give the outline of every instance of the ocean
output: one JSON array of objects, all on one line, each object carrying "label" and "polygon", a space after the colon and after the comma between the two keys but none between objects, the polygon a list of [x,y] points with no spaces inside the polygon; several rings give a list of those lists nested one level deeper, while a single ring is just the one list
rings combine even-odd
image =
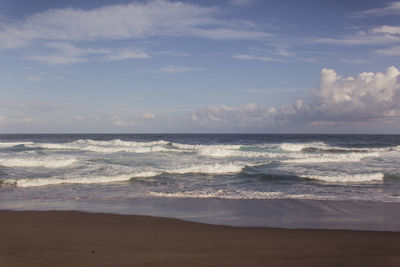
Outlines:
[{"label": "ocean", "polygon": [[[132,212],[144,213],[180,217],[178,209],[172,210],[176,203],[189,203],[185,213],[194,216],[195,207],[201,203],[225,203],[220,209],[229,209],[236,200],[246,200],[252,205],[266,206],[261,200],[275,200],[271,204],[281,200],[302,203],[367,203],[373,207],[392,206],[398,210],[400,199],[400,135],[342,135],[222,134],[25,134],[0,135],[0,208],[37,208],[48,202],[47,209],[58,209],[65,203],[75,203],[63,208],[89,210],[88,203],[105,205],[114,203],[110,209],[126,213],[127,203]],[[146,212],[143,203],[157,203],[158,213]],[[170,202],[167,213],[159,207]],[[238,216],[237,221],[249,219]],[[362,204],[367,214],[368,205]]]}]

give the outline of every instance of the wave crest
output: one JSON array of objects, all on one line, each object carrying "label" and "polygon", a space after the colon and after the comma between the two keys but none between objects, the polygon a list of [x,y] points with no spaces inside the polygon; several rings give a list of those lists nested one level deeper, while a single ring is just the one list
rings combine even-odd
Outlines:
[{"label": "wave crest", "polygon": [[338,174],[326,175],[311,175],[303,176],[303,178],[306,178],[318,180],[326,182],[335,183],[354,183],[363,182],[382,181],[384,178],[384,174],[379,172],[374,173],[354,174],[336,173]]}]

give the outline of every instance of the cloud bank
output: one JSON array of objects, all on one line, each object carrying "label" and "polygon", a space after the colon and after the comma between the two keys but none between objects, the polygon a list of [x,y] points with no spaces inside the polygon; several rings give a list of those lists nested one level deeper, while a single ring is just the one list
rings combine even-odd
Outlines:
[{"label": "cloud bank", "polygon": [[196,111],[191,118],[194,122],[202,125],[227,126],[246,126],[251,127],[255,125],[276,126],[288,124],[298,124],[316,126],[351,125],[355,123],[364,123],[368,124],[378,122],[398,123],[400,119],[400,71],[392,65],[383,73],[364,72],[355,77],[343,77],[339,75],[332,69],[322,69],[320,76],[320,84],[318,89],[311,93],[310,97],[306,99],[299,99],[295,103],[276,108],[268,108],[254,104],[238,107],[230,107],[224,106],[207,108]]}]

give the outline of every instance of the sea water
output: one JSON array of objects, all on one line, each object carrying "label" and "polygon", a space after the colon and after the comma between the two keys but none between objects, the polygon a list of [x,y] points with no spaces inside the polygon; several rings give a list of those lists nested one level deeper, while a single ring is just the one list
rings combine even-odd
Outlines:
[{"label": "sea water", "polygon": [[400,136],[366,135],[1,135],[0,140],[0,198],[27,199],[89,199],[93,200],[126,199],[141,197],[184,198],[263,199],[318,199],[341,200],[364,200],[394,202],[400,202]]},{"label": "sea water", "polygon": [[202,222],[235,225],[358,229],[400,231],[400,135],[255,135],[221,134],[81,134],[32,135],[0,135],[0,209],[45,209],[76,210],[173,217]]},{"label": "sea water", "polygon": [[358,200],[392,202],[400,202],[400,136],[396,135],[213,135],[178,134],[97,135],[85,135],[0,135],[0,199],[42,199],[65,200],[78,199],[101,200],[119,200],[137,198],[209,198],[232,199],[304,199],[327,200]]}]

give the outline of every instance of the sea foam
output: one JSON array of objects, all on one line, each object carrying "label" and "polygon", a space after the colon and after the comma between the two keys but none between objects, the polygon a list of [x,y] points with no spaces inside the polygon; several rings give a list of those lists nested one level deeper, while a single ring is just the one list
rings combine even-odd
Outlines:
[{"label": "sea foam", "polygon": [[82,177],[73,177],[65,178],[61,177],[43,178],[33,178],[27,179],[27,178],[15,180],[8,180],[8,183],[14,183],[18,187],[32,187],[52,185],[67,184],[92,184],[107,183],[128,181],[133,178],[144,177],[150,177],[158,175],[159,173],[149,171],[145,172],[140,172],[128,174],[124,174],[109,176],[104,176]]},{"label": "sea foam", "polygon": [[75,163],[79,161],[75,158],[55,157],[42,157],[38,158],[32,157],[15,157],[13,158],[0,158],[0,166],[9,167],[34,167],[55,168],[59,168],[66,167]]},{"label": "sea foam", "polygon": [[384,173],[377,172],[375,173],[353,174],[342,173],[338,173],[329,175],[308,175],[303,177],[306,178],[318,180],[320,180],[325,182],[336,183],[354,183],[365,182],[378,181],[382,181],[384,177]]},{"label": "sea foam", "polygon": [[319,154],[306,154],[296,155],[292,154],[293,159],[282,160],[283,163],[292,163],[311,164],[318,163],[341,162],[358,162],[367,157],[375,157],[379,156],[379,152],[371,152],[369,153],[358,153],[336,154],[325,154],[327,153]]}]

